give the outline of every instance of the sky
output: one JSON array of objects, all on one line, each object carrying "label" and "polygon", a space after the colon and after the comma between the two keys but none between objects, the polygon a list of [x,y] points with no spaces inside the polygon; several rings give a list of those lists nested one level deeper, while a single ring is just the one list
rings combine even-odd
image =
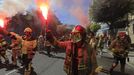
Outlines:
[{"label": "sky", "polygon": [[92,1],[88,0],[54,0],[50,2],[51,7],[54,12],[61,22],[65,24],[73,24],[74,25],[81,24],[85,25],[89,23],[89,19],[88,21],[89,15],[88,17],[90,2]]},{"label": "sky", "polygon": [[89,15],[88,17],[90,2],[91,4],[91,0],[0,0],[0,18],[3,17],[11,17],[18,13],[19,12],[20,14],[20,12],[24,13],[24,11],[25,11],[29,8],[35,8],[36,10],[36,3],[33,2],[40,1],[44,1],[42,2],[48,1],[49,3],[50,8],[56,15],[61,22],[61,23],[66,24],[76,25],[78,24],[83,25],[87,25],[89,22]]}]

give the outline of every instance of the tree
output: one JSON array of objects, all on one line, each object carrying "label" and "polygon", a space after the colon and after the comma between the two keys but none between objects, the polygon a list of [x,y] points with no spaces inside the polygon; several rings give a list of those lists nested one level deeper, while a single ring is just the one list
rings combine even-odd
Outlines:
[{"label": "tree", "polygon": [[87,30],[87,32],[90,32],[91,31],[95,33],[101,28],[100,24],[94,23],[90,24],[92,25],[88,25]]},{"label": "tree", "polygon": [[[90,15],[92,20],[96,22],[98,22],[107,23],[109,26],[111,30],[111,27],[116,27],[114,26],[115,24],[113,23],[118,22],[123,22],[120,20],[124,20],[124,16],[125,18],[127,14],[132,12],[133,9],[131,7],[133,4],[133,0],[93,0],[93,3],[89,11],[90,12],[89,16]],[[127,20],[126,18],[125,20]],[[126,22],[127,24],[127,21]]]}]

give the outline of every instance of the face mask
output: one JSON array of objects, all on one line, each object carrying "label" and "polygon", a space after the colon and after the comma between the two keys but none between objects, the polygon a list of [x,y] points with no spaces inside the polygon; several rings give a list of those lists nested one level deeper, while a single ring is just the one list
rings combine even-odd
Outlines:
[{"label": "face mask", "polygon": [[25,32],[25,35],[29,37],[30,35],[31,37],[31,33],[29,32]]},{"label": "face mask", "polygon": [[82,38],[80,34],[81,33],[73,33],[71,34],[71,38],[74,44],[75,43],[76,43],[82,40]]}]

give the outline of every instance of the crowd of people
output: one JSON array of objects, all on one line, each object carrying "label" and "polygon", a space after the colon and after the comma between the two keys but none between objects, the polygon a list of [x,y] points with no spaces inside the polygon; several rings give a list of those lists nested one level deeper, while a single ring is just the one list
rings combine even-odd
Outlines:
[{"label": "crowd of people", "polygon": [[[96,57],[97,57],[98,54],[101,55],[103,54],[103,49],[106,48],[111,51],[113,52],[114,60],[114,61],[110,69],[109,70],[110,73],[112,73],[113,69],[117,66],[119,61],[120,61],[121,66],[120,70],[122,71],[120,72],[125,72],[125,67],[126,59],[128,56],[129,49],[131,42],[130,38],[125,33],[121,33],[117,34],[117,37],[110,36],[110,37],[104,34],[96,37],[94,32],[91,32],[87,33],[85,28],[80,25],[76,25],[71,32],[68,37],[65,38],[65,40],[61,39],[57,39],[51,32],[51,30],[47,30],[46,32],[45,41],[43,35],[40,35],[38,39],[33,38],[32,33],[33,32],[31,28],[28,27],[24,29],[24,35],[22,36],[19,35],[14,32],[9,32],[6,30],[2,28],[0,28],[0,32],[3,34],[0,34],[0,57],[3,57],[5,60],[4,64],[10,64],[9,59],[6,55],[6,50],[8,49],[12,51],[12,57],[11,55],[13,68],[17,66],[17,60],[19,60],[21,64],[24,68],[25,69],[24,74],[25,75],[30,75],[32,67],[32,60],[38,47],[39,50],[43,50],[45,48],[49,57],[51,56],[50,52],[53,51],[50,49],[54,46],[62,47],[66,54],[64,64],[64,71],[65,71],[67,75],[95,75],[99,74],[95,71],[98,66]],[[11,44],[8,44],[3,35],[5,35],[11,38]],[[1,59],[0,62],[1,63],[2,63]]]}]

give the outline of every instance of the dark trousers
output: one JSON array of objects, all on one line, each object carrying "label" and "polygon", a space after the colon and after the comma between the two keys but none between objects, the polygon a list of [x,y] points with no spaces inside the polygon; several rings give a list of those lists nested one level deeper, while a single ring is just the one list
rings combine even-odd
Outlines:
[{"label": "dark trousers", "polygon": [[50,55],[51,50],[51,46],[46,46],[46,50],[48,55]]},{"label": "dark trousers", "polygon": [[112,69],[114,69],[118,64],[120,61],[120,67],[121,65],[120,70],[121,72],[125,72],[125,67],[126,61],[126,57],[118,56],[114,56],[114,63],[112,63],[116,65],[112,66]]},{"label": "dark trousers", "polygon": [[28,70],[29,66],[30,62],[31,64],[32,59],[28,59],[28,55],[27,54],[23,54],[22,57],[22,64],[25,68],[26,69]]}]

